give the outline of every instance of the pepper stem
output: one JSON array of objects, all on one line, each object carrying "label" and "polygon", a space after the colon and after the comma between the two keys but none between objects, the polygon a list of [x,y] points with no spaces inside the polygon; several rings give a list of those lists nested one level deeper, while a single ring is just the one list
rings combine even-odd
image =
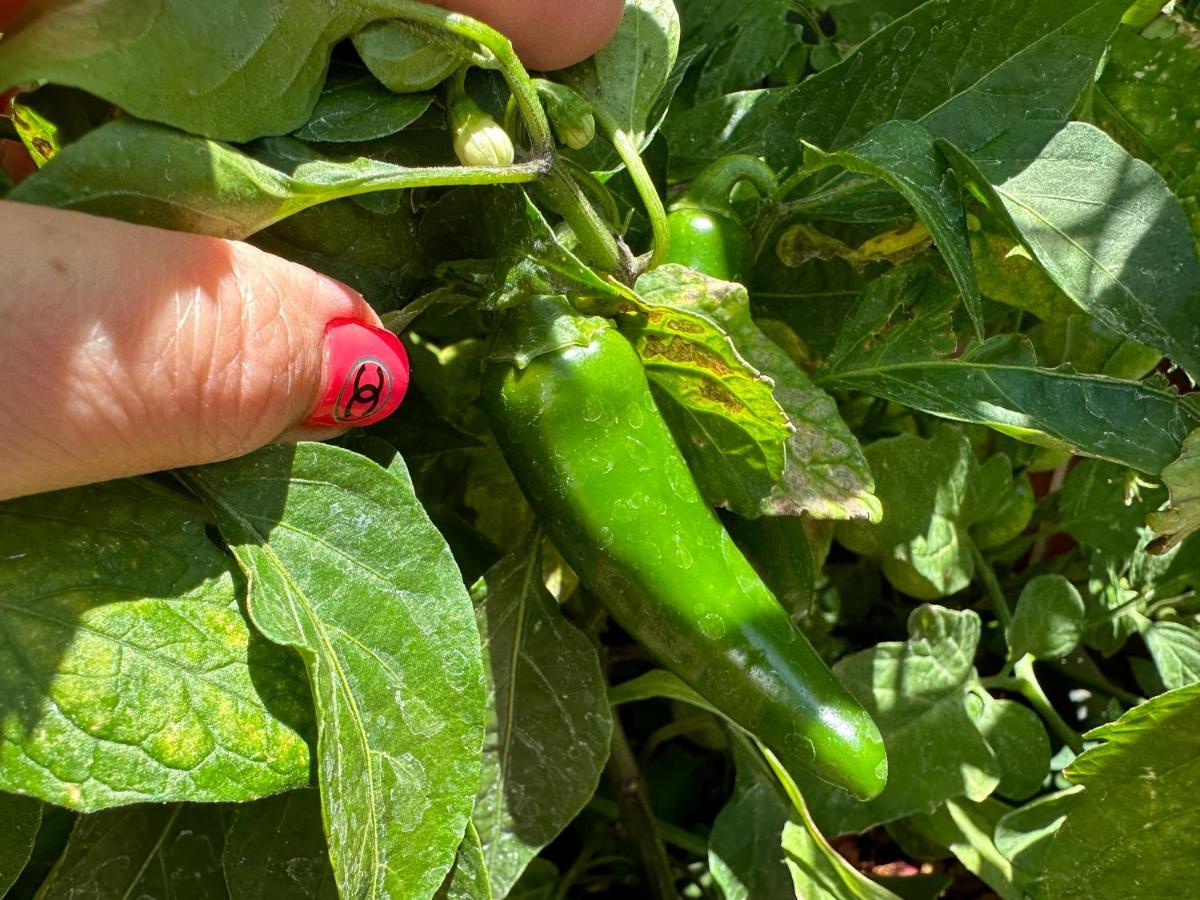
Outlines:
[{"label": "pepper stem", "polygon": [[[459,35],[478,44],[489,51],[495,62],[494,68],[498,69],[505,79],[521,113],[530,136],[532,155],[542,168],[549,166],[555,155],[554,145],[549,123],[532,81],[516,54],[510,41],[498,31],[471,17],[414,0],[372,0],[371,8],[382,15],[413,22]],[[535,178],[543,172],[539,171],[530,178]],[[479,183],[490,183],[484,179]]]},{"label": "pepper stem", "polygon": [[587,259],[592,263],[608,272],[618,272],[622,263],[622,255],[619,246],[605,222],[596,211],[587,196],[559,160],[555,161],[549,173],[540,183],[549,198],[550,204],[570,225]]},{"label": "pepper stem", "polygon": [[665,206],[641,157],[639,149],[631,138],[602,106],[597,106],[593,111],[597,122],[605,132],[629,174],[650,221],[653,238],[649,268],[659,265],[667,252],[669,240]]},{"label": "pepper stem", "polygon": [[687,187],[679,198],[672,204],[672,208],[695,208],[724,213],[730,210],[730,196],[735,187],[742,182],[749,182],[763,198],[772,198],[778,189],[778,182],[774,172],[766,163],[756,157],[740,154],[725,157],[708,166]]}]

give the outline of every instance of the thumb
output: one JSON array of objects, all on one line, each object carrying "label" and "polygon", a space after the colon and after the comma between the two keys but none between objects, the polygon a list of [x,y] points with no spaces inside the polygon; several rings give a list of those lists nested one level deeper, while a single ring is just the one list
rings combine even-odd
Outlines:
[{"label": "thumb", "polygon": [[396,408],[407,384],[407,365],[397,338],[377,327],[378,319],[359,295],[340,283],[242,243],[160,230],[64,211],[0,202],[0,245],[17,261],[0,287],[0,414],[7,425],[0,433],[0,498],[235,457],[279,438],[327,438],[346,425],[374,422]]}]

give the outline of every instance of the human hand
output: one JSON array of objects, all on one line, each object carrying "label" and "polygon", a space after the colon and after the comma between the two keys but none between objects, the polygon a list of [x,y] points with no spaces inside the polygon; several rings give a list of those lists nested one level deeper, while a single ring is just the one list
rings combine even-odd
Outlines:
[{"label": "human hand", "polygon": [[[362,298],[343,284],[245,244],[127,224],[73,212],[0,202],[0,243],[9,262],[0,285],[0,405],[0,499],[159,470],[232,458],[275,440],[325,439],[343,429],[313,420],[332,421],[326,396],[353,389],[354,363],[365,355],[394,361],[396,382],[403,379],[395,338],[378,329],[379,320]],[[620,19],[624,0],[439,0],[440,4],[478,17],[507,34],[530,68],[554,69],[590,55],[610,38]],[[0,0],[0,31],[20,9],[25,0]],[[25,160],[0,153],[0,166],[18,178]],[[384,400],[362,424],[389,411]],[[361,323],[328,329],[334,319]]]}]

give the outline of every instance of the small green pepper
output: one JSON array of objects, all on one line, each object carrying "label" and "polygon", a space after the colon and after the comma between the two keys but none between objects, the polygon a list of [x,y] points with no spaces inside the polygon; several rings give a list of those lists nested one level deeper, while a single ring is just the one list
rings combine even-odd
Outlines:
[{"label": "small green pepper", "polygon": [[719,159],[704,170],[672,205],[667,218],[669,241],[663,262],[681,264],[714,278],[744,283],[751,271],[755,256],[754,242],[732,208],[729,195],[740,182],[749,181],[764,197],[773,193],[777,186],[774,174],[764,162],[752,156],[736,155]]},{"label": "small green pepper", "polygon": [[875,797],[886,785],[887,761],[881,737],[872,719],[838,682],[736,546],[699,491],[653,399],[637,352],[606,319],[580,317],[563,297],[529,300],[510,312],[483,376],[481,397],[499,445],[544,529],[587,587],[627,631],[724,714],[763,740],[789,769],[805,769],[861,798]]}]

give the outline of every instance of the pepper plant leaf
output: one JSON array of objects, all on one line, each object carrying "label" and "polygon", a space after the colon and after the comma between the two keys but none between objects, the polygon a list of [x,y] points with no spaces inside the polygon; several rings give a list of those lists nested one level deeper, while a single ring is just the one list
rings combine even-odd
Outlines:
[{"label": "pepper plant leaf", "polygon": [[880,523],[839,522],[835,534],[840,543],[857,553],[882,562],[882,571],[895,588],[924,601],[947,596],[967,586],[976,574],[970,527],[990,515],[1014,488],[1009,460],[999,453],[980,466],[964,433],[954,426],[942,426],[928,440],[908,433],[880,440],[865,447],[866,458],[877,479],[877,492],[884,512]]},{"label": "pepper plant leaf", "polygon": [[957,356],[952,311],[956,301],[948,286],[922,268],[905,267],[892,271],[873,282],[849,313],[825,367],[813,373],[818,386],[859,390],[949,419],[980,424],[1025,441],[1117,462],[1157,476],[1179,453],[1185,436],[1200,425],[1200,406],[1159,380],[1135,381],[1076,373],[1068,368],[1047,369],[1039,366],[1030,341],[1022,335],[997,335]]},{"label": "pepper plant leaf", "polygon": [[225,900],[228,896],[221,863],[225,837],[225,810],[218,806],[182,804],[156,805],[145,804],[110,810],[79,818],[72,832],[66,848],[37,894],[45,900],[71,900],[78,897],[153,897],[171,900]]},{"label": "pepper plant leaf", "polygon": [[759,745],[759,750],[790,802],[789,820],[784,826],[782,840],[785,861],[791,876],[797,900],[808,900],[813,897],[830,900],[898,900],[895,894],[866,877],[831,846],[810,813],[808,804],[791,776],[768,750]]},{"label": "pepper plant leaf", "polygon": [[42,803],[31,797],[0,793],[0,821],[5,822],[5,832],[0,838],[0,896],[4,896],[30,860],[42,817]]},{"label": "pepper plant leaf", "polygon": [[1119,559],[1132,557],[1139,542],[1139,530],[1149,513],[1161,506],[1167,498],[1167,492],[1159,487],[1139,486],[1133,482],[1131,470],[1115,464],[1098,460],[1083,460],[1068,473],[1056,500],[1061,530],[1086,547],[1101,550],[1107,555]]},{"label": "pepper plant leaf", "polygon": [[739,748],[735,752],[736,778],[732,794],[714,821],[708,844],[708,863],[714,880],[720,887],[726,900],[752,900],[757,897],[787,897],[792,891],[792,879],[781,849],[784,827],[788,822],[790,810],[787,800],[773,780],[764,776],[760,765],[750,758],[748,752]]},{"label": "pepper plant leaf", "polygon": [[672,0],[627,0],[622,21],[614,37],[592,57],[559,73],[559,77],[578,92],[605,116],[641,150],[647,145],[659,123],[650,119],[670,78],[679,48],[680,29],[678,14]]},{"label": "pepper plant leaf", "polygon": [[1147,523],[1160,537],[1150,545],[1149,552],[1154,553],[1166,552],[1200,529],[1200,429],[1194,431],[1184,440],[1180,457],[1162,469],[1162,479],[1169,492],[1169,503],[1165,509],[1147,514]]},{"label": "pepper plant leaf", "polygon": [[1195,628],[1180,623],[1163,621],[1154,623],[1147,628],[1142,635],[1164,686],[1169,689],[1181,688],[1200,681],[1200,635]]},{"label": "pepper plant leaf", "polygon": [[443,881],[453,862],[478,787],[484,699],[479,638],[461,576],[446,545],[415,498],[406,470],[399,458],[386,470],[358,454],[320,444],[274,445],[241,459],[189,471],[188,478],[209,504],[225,538],[251,584],[248,606],[253,622],[268,638],[297,650],[307,666],[318,717],[317,770],[330,855],[341,893],[366,898],[429,896]]},{"label": "pepper plant leaf", "polygon": [[293,135],[299,139],[318,142],[357,142],[374,140],[396,134],[418,119],[432,105],[434,97],[431,93],[396,94],[387,89],[369,73],[357,68],[343,67],[332,71],[309,118]]},{"label": "pepper plant leaf", "polygon": [[[26,179],[9,194],[8,199],[81,211],[133,222],[227,238],[244,238],[288,216],[328,201],[372,192],[424,186],[469,183],[479,179],[478,171],[465,167],[430,165],[406,166],[357,155],[333,159],[292,138],[280,137],[256,142],[249,153],[220,142],[124,116],[96,129],[65,149],[33,177]],[[529,175],[513,174],[495,173],[497,182],[525,180]],[[162,171],[171,171],[172,179],[162,179]]]},{"label": "pepper plant leaf", "polygon": [[1019,801],[1031,797],[1041,789],[1051,762],[1051,743],[1044,724],[1039,716],[1030,708],[1015,700],[995,699],[985,693],[977,693],[972,697],[983,701],[982,712],[976,720],[981,733],[995,752],[999,769],[1000,781],[996,788],[996,794],[1007,799]]},{"label": "pepper plant leaf", "polygon": [[[709,499],[725,497],[723,504],[741,516],[809,514],[820,519],[878,519],[880,512],[870,470],[856,438],[841,417],[833,400],[815,385],[783,349],[764,334],[751,317],[749,299],[743,286],[712,279],[678,265],[664,265],[641,277],[635,287],[646,303],[696,312],[718,324],[729,335],[741,356],[774,382],[774,396],[792,428],[784,446],[786,456],[781,472],[772,475],[772,468],[736,464],[745,458],[731,453],[727,442],[702,443],[704,437],[686,429],[680,443],[694,470],[703,473],[700,480]],[[654,378],[654,360],[648,360],[648,371]]]},{"label": "pepper plant leaf", "polygon": [[477,621],[483,641],[489,699],[481,785],[472,816],[494,894],[504,897],[532,859],[577,815],[595,791],[608,754],[612,721],[599,661],[593,643],[564,617],[542,582],[540,540],[531,539],[494,565],[474,588]]},{"label": "pepper plant leaf", "polygon": [[889,781],[883,792],[873,800],[862,802],[809,776],[798,781],[818,826],[828,835],[856,832],[918,812],[931,810],[944,800],[959,796],[982,801],[1000,784],[1000,769],[995,753],[979,729],[969,705],[982,710],[977,700],[970,705],[971,694],[981,691],[973,662],[980,635],[978,614],[924,604],[909,616],[909,639],[905,642],[887,642],[843,658],[833,668],[839,679],[868,710],[881,730],[889,758]]},{"label": "pepper plant leaf", "polygon": [[843,150],[828,152],[809,142],[805,142],[805,168],[815,172],[830,167],[841,167],[847,171],[880,179],[901,194],[912,207],[933,238],[955,281],[978,336],[983,336],[983,314],[967,228],[966,212],[953,170],[936,147],[933,138],[925,128],[910,121],[895,119],[881,124]]},{"label": "pepper plant leaf", "polygon": [[337,892],[321,822],[320,795],[314,788],[289,792],[241,806],[234,810],[226,834],[222,863],[229,894],[242,900],[337,900]]},{"label": "pepper plant leaf", "polygon": [[287,133],[303,124],[316,101],[334,43],[358,30],[372,18],[365,3],[354,2],[331,5],[315,0],[277,0],[251,7],[235,2],[208,3],[202,9],[182,0],[149,5],[133,0],[65,0],[29,8],[8,30],[0,57],[0,81],[6,85],[48,81],[82,88],[103,97],[138,117],[156,120],[214,138],[243,142],[263,135]]},{"label": "pepper plant leaf", "polygon": [[388,213],[371,213],[351,199],[330,202],[296,213],[253,235],[251,242],[259,248],[307,266],[345,283],[362,293],[376,311],[383,313],[402,305],[431,270],[418,242],[414,217],[404,205]]},{"label": "pepper plant leaf", "polygon": [[1200,26],[1177,16],[1159,18],[1143,28],[1120,27],[1113,38],[1105,66],[1092,95],[1092,109],[1096,122],[1140,158],[1154,166],[1182,202],[1196,234],[1200,236],[1200,94],[1193,89],[1200,79]]},{"label": "pepper plant leaf", "polygon": [[1194,886],[1193,861],[1200,852],[1200,833],[1193,827],[1195,798],[1200,786],[1200,759],[1194,751],[1200,738],[1200,683],[1161,695],[1125,713],[1119,720],[1088,732],[1086,738],[1101,742],[1078,757],[1065,771],[1067,778],[1084,789],[1074,797],[1043,858],[1045,875],[1036,896],[1060,898],[1087,897],[1102,900],[1129,897],[1144,892],[1146,873],[1153,873],[1153,890],[1163,896],[1187,896]]},{"label": "pepper plant leaf", "polygon": [[136,802],[245,800],[308,784],[311,710],[303,675],[294,659],[251,632],[239,606],[241,586],[226,556],[206,535],[203,508],[139,482],[121,481],[0,503],[0,626],[6,638],[0,650],[0,720],[0,788],[76,809],[93,810]]},{"label": "pepper plant leaf", "polygon": [[[444,883],[434,895],[434,900],[492,900],[494,894],[480,836],[475,826],[474,821],[470,819],[462,842],[457,853],[454,864]],[[500,896],[507,896],[501,892]]]},{"label": "pepper plant leaf", "polygon": [[670,295],[656,294],[656,303],[641,298],[620,326],[640,354],[656,401],[707,500],[714,504],[754,516],[785,470],[785,447],[793,428],[773,391],[770,378],[748,362],[722,327],[712,319],[677,304],[673,291]]},{"label": "pepper plant leaf", "polygon": [[[906,119],[922,125],[931,133],[966,147],[977,147],[1002,131],[1035,118],[1060,121],[1067,118],[1082,91],[1090,84],[1098,63],[1127,3],[1123,0],[1072,0],[1034,9],[1018,0],[935,0],[890,23],[840,63],[790,90],[767,129],[768,159],[777,166],[794,161],[797,138],[831,150],[844,148],[887,120]],[[947,73],[950,77],[929,78],[933,69]],[[964,55],[964,40],[969,41],[970,50]]]},{"label": "pepper plant leaf", "polygon": [[367,26],[353,36],[353,44],[370,72],[390,91],[401,94],[425,91],[440,83],[464,63],[469,49],[462,42],[445,33],[400,21],[379,21]]},{"label": "pepper plant leaf", "polygon": [[1075,586],[1062,575],[1045,574],[1034,577],[1023,587],[1011,620],[1005,629],[1011,659],[1017,659],[1028,653],[1039,659],[1053,660],[1068,655],[1080,641],[1085,625],[1086,611],[1083,600]]},{"label": "pepper plant leaf", "polygon": [[789,53],[795,52],[802,39],[802,26],[789,20],[787,15],[793,8],[789,0],[677,0],[684,31],[682,41],[685,48],[699,48],[703,51],[698,61],[694,102],[705,101],[762,81],[784,62]]},{"label": "pepper plant leaf", "polygon": [[1195,378],[1200,375],[1200,262],[1194,237],[1179,202],[1160,175],[1094,126],[1078,122],[1064,124],[1034,122],[1005,133],[968,154],[946,141],[938,142],[965,181],[1008,225],[1046,272],[1077,305],[1119,333],[1163,351]]},{"label": "pepper plant leaf", "polygon": [[744,91],[707,102],[672,120],[669,136],[674,157],[707,160],[729,153],[764,154],[775,168],[802,163],[802,140],[831,151],[845,148],[887,120],[906,119],[922,125],[932,134],[973,149],[1033,116],[1057,122],[1067,118],[1082,91],[1091,83],[1108,41],[1128,4],[1123,0],[1075,0],[1034,6],[1018,0],[935,0],[888,24],[839,63],[791,87]]},{"label": "pepper plant leaf", "polygon": [[1062,823],[1076,796],[1083,788],[1072,787],[1044,795],[1006,813],[996,822],[993,832],[994,845],[1012,864],[1012,881],[1031,896],[1046,872],[1043,861],[1053,836]]},{"label": "pepper plant leaf", "polygon": [[1023,895],[1013,880],[1012,864],[997,848],[992,837],[997,823],[1011,807],[991,798],[977,803],[958,799],[949,799],[932,813],[921,814],[908,818],[905,822],[924,837],[948,848],[967,869],[975,874],[1004,900],[1023,900]]}]

